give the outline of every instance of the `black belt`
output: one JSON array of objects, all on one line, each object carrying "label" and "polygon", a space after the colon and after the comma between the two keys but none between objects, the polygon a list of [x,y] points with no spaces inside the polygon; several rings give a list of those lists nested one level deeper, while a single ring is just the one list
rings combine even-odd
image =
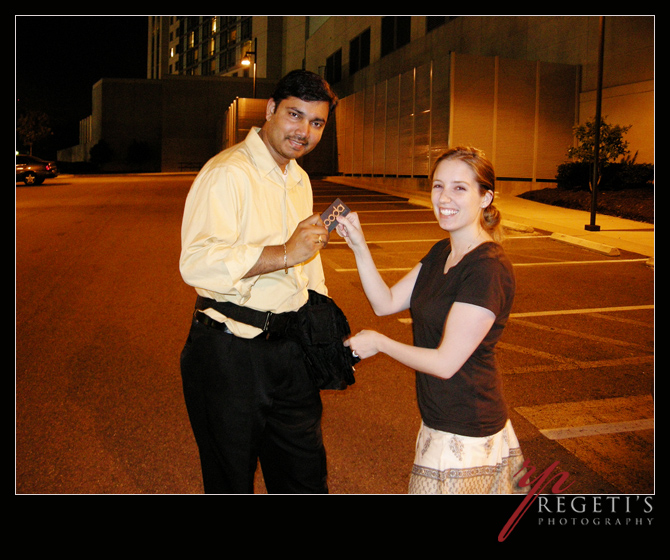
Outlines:
[{"label": "black belt", "polygon": [[200,323],[206,326],[220,330],[224,330],[228,328],[224,322],[220,322],[212,318],[200,310],[196,309],[194,312],[194,318]]},{"label": "black belt", "polygon": [[288,312],[276,314],[271,312],[265,312],[246,307],[236,305],[230,302],[221,302],[208,298],[198,296],[196,302],[194,317],[200,322],[208,326],[223,330],[227,328],[225,323],[220,322],[213,319],[201,311],[211,308],[231,319],[260,329],[265,333],[280,334],[284,333],[289,323],[295,316],[297,312]]}]

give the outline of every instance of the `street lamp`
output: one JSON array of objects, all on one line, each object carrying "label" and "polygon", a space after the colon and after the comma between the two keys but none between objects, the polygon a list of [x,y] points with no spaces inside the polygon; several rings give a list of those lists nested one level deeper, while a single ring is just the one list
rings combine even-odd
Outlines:
[{"label": "street lamp", "polygon": [[255,37],[254,42],[254,51],[247,51],[244,56],[241,60],[241,65],[247,67],[251,65],[251,61],[248,55],[253,55],[254,59],[253,64],[253,98],[257,97],[256,96],[256,70],[257,66],[256,62],[257,58],[257,40]]},{"label": "street lamp", "polygon": [[585,225],[585,230],[590,231],[600,231],[600,226],[596,225],[595,220],[597,205],[597,194],[598,172],[600,141],[602,92],[603,76],[604,40],[605,22],[605,16],[600,16],[599,37],[598,67],[597,82],[596,108],[595,123],[594,160],[592,186],[592,195],[591,204],[590,223]]}]

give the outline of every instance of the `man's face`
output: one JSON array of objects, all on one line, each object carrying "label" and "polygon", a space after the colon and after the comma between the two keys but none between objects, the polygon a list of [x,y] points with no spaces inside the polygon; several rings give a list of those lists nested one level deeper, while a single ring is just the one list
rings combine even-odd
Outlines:
[{"label": "man's face", "polygon": [[276,162],[283,168],[291,160],[305,155],[315,148],[320,140],[329,114],[329,104],[325,101],[304,101],[294,96],[283,100],[276,106],[274,99],[269,99],[266,110],[266,122],[262,129],[261,136]]}]

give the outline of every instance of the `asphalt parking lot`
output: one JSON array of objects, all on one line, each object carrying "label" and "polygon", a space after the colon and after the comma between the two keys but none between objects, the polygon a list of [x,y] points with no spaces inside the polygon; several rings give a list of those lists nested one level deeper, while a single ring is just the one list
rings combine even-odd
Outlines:
[{"label": "asphalt parking lot", "polygon": [[[16,189],[16,488],[22,494],[202,494],[198,455],[183,401],[178,359],[193,315],[194,292],[179,276],[180,227],[185,196],[194,177],[187,175],[62,177],[38,187]],[[498,349],[505,391],[524,455],[540,472],[556,462],[568,473],[574,494],[648,493],[654,490],[654,271],[647,257],[628,251],[613,257],[553,240],[548,229],[509,230],[505,247],[516,269],[517,292],[512,315]],[[416,404],[413,372],[382,355],[358,363],[355,384],[344,391],[325,391],[323,424],[331,494],[406,494],[420,420]],[[359,213],[377,263],[388,283],[394,283],[443,236],[429,209],[405,199],[314,180],[314,211],[322,211],[338,196]],[[364,297],[350,250],[335,234],[321,254],[330,293],[347,315],[354,331],[370,327],[411,344],[410,316],[375,317]],[[257,492],[264,492],[259,468]]]}]

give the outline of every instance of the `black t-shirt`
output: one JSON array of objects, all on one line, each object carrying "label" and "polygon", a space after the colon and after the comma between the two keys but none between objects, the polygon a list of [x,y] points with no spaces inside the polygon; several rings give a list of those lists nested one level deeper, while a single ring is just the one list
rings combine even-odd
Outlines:
[{"label": "black t-shirt", "polygon": [[437,243],[422,260],[422,266],[412,294],[410,308],[413,320],[414,344],[419,347],[437,348],[441,342],[446,318],[454,302],[469,303],[489,309],[496,315],[494,324],[482,342],[458,372],[449,379],[443,379],[420,372],[416,374],[417,399],[424,424],[432,428],[472,437],[482,437],[494,434],[503,428],[508,418],[507,406],[502,395],[502,384],[495,354],[495,346],[501,335],[511,309],[515,291],[515,280],[512,265],[501,246],[493,242],[483,243],[464,256],[458,264],[452,267],[444,275],[444,266],[451,249],[448,238]]}]

